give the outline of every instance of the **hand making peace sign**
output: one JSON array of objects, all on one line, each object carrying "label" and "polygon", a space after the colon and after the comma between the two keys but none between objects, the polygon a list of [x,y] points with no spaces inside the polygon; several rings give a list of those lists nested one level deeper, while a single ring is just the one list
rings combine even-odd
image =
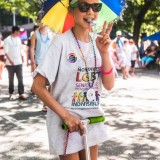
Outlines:
[{"label": "hand making peace sign", "polygon": [[96,42],[97,47],[100,53],[100,54],[104,54],[108,52],[107,51],[110,45],[111,41],[110,37],[110,33],[112,29],[113,25],[113,23],[110,23],[108,26],[107,30],[106,31],[107,22],[105,21],[103,25],[103,26],[100,36],[97,37]]}]

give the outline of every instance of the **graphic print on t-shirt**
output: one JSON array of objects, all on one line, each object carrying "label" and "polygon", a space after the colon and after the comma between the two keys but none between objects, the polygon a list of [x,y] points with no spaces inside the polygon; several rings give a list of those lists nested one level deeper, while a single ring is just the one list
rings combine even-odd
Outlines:
[{"label": "graphic print on t-shirt", "polygon": [[[78,108],[85,109],[97,109],[97,108],[99,104],[99,95],[100,97],[99,90],[99,84],[98,79],[100,71],[100,69],[98,66],[96,69],[93,67],[89,67],[87,70],[88,70],[89,78],[87,78],[87,76],[86,69],[81,67],[78,67],[76,79],[76,83],[75,90],[72,97],[72,108],[75,108],[80,109]],[[93,80],[94,80],[93,87],[90,86],[91,85]],[[89,83],[88,81],[89,79]],[[90,85],[89,84],[90,82]]]},{"label": "graphic print on t-shirt", "polygon": [[75,53],[72,53],[68,54],[68,61],[71,63],[75,63],[77,61],[77,57]]}]

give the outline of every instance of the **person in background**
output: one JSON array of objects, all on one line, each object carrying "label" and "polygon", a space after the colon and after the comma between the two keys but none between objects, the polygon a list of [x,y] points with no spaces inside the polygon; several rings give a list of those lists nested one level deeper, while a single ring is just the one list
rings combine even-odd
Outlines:
[{"label": "person in background", "polygon": [[130,39],[129,42],[131,49],[131,76],[135,76],[135,65],[137,58],[138,53],[138,49],[136,45],[135,44],[134,40],[132,39]]},{"label": "person in background", "polygon": [[126,39],[124,41],[124,50],[126,57],[126,77],[129,78],[131,77],[129,71],[130,73],[131,61],[131,55],[132,49],[130,45],[129,46],[129,41],[130,40]]},{"label": "person in background", "polygon": [[32,30],[28,39],[27,45],[28,47],[27,62],[27,66],[29,66],[31,58],[30,59],[30,54],[31,40],[32,36],[39,27],[38,25],[34,25],[33,30]]},{"label": "person in background", "polygon": [[145,52],[146,48],[145,45],[145,41],[141,40],[141,43],[139,49],[139,54],[141,59],[145,56]]},{"label": "person in background", "polygon": [[[109,24],[106,32],[106,22],[104,22],[100,37],[94,34],[89,32],[90,26],[89,20],[96,20],[98,17],[98,13],[101,9],[103,4],[96,0],[71,0],[69,7],[69,12],[74,18],[75,24],[73,28],[62,34],[56,36],[45,56],[34,72],[34,79],[32,87],[35,94],[49,107],[47,111],[47,123],[50,151],[50,152],[58,155],[61,160],[85,160],[85,150],[83,138],[84,128],[80,119],[86,119],[90,117],[96,117],[103,116],[104,112],[100,105],[100,96],[102,92],[102,85],[107,90],[113,89],[115,76],[114,75],[111,59],[109,52],[109,48],[111,40],[109,35],[112,29],[112,24]],[[91,160],[98,160],[98,146],[99,144],[108,140],[108,135],[103,121],[99,123],[89,124],[88,129],[88,143],[90,150]],[[46,84],[48,80],[51,87],[51,93],[46,88]],[[68,131],[63,130],[62,127],[63,121],[68,127]]]},{"label": "person in background", "polygon": [[2,79],[2,75],[3,69],[5,65],[5,54],[3,46],[4,46],[4,43],[2,39],[2,37],[0,34],[0,79]]},{"label": "person in background", "polygon": [[115,41],[112,41],[110,47],[109,48],[109,52],[114,64],[115,76],[117,78],[118,78],[118,74],[119,73],[116,71],[121,69],[120,64],[121,64],[117,55],[117,51],[116,53],[117,49],[117,45]]},{"label": "person in background", "polygon": [[14,75],[16,74],[18,81],[18,87],[19,99],[24,100],[28,99],[27,98],[24,93],[23,75],[22,66],[23,61],[22,50],[22,45],[20,37],[19,39],[20,28],[17,26],[13,26],[12,29],[12,34],[8,36],[8,37],[4,39],[4,49],[6,56],[6,67],[8,71],[9,81],[9,98],[10,100],[14,99],[14,94],[13,96],[14,90]]},{"label": "person in background", "polygon": [[127,80],[125,79],[127,79],[126,74],[126,56],[124,52],[124,43],[121,36],[122,36],[122,32],[121,31],[117,31],[116,34],[116,38],[113,40],[116,42],[117,46],[117,50],[116,53],[117,51],[117,56],[118,56],[120,63],[121,61],[120,65],[123,79]]},{"label": "person in background", "polygon": [[148,47],[145,53],[145,55],[142,59],[142,67],[144,68],[151,63],[155,61],[157,52],[157,46],[153,45],[152,45]]},{"label": "person in background", "polygon": [[[52,37],[52,32],[50,32],[50,31],[46,26],[41,24],[41,25],[33,34],[31,38],[30,56],[31,60],[31,71],[32,73],[43,59],[45,54],[46,54],[49,47],[51,43],[53,36]],[[45,104],[43,104],[43,108],[42,110],[43,112],[47,112],[47,108]],[[32,92],[34,93],[33,90]]]}]

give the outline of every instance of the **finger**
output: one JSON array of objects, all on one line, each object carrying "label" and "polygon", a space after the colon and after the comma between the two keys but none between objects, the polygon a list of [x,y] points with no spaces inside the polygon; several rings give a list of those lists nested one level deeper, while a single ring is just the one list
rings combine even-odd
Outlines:
[{"label": "finger", "polygon": [[101,33],[102,36],[105,32],[106,33],[107,22],[105,20],[103,26]]},{"label": "finger", "polygon": [[111,23],[108,25],[107,32],[105,33],[110,34],[111,30],[112,32],[113,23]]},{"label": "finger", "polygon": [[81,122],[79,125],[80,133],[80,135],[83,135],[84,133],[84,128]]}]

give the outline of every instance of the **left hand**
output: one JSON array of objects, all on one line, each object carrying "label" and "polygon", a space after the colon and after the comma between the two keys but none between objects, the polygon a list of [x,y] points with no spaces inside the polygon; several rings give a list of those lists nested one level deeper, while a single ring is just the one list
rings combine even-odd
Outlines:
[{"label": "left hand", "polygon": [[110,37],[110,33],[112,29],[113,25],[113,23],[110,23],[108,26],[107,30],[106,31],[107,22],[105,21],[103,25],[103,26],[100,36],[98,36],[96,40],[96,44],[98,49],[101,54],[105,54],[107,51],[110,45],[111,41]]}]

